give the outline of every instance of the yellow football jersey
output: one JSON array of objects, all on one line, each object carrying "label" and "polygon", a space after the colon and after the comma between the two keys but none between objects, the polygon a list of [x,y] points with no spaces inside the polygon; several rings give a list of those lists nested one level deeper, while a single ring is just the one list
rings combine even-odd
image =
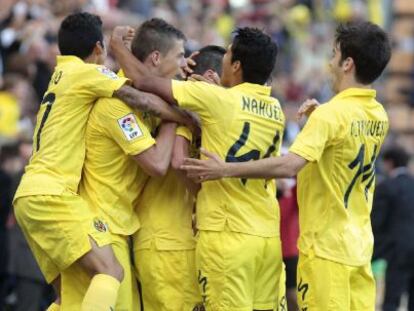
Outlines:
[{"label": "yellow football jersey", "polygon": [[[169,169],[166,175],[162,177],[151,177],[148,181],[138,203],[137,213],[141,223],[141,227],[134,237],[134,250],[150,249],[153,244],[157,250],[178,250],[193,249],[195,245],[192,228],[192,215],[194,203],[194,198],[173,170]],[[176,129],[176,134],[184,137],[191,142],[192,138],[192,133],[186,128],[181,126]]]},{"label": "yellow football jersey", "polygon": [[19,105],[16,98],[10,93],[6,92],[0,92],[0,136],[11,137],[15,137],[18,132],[18,123],[20,114],[20,110]]},{"label": "yellow football jersey", "polygon": [[105,216],[110,231],[117,234],[130,235],[139,229],[139,221],[135,211],[137,200],[147,180],[148,176],[139,166],[132,156],[139,154],[156,144],[149,130],[141,113],[135,112],[123,102],[114,98],[101,98],[94,106],[90,114],[86,131],[86,155],[80,189],[80,194],[89,204],[90,208],[98,208]]},{"label": "yellow football jersey", "polygon": [[58,56],[57,65],[53,74],[47,91],[44,96],[37,117],[37,122],[33,139],[33,153],[24,175],[14,198],[30,195],[61,195],[65,189],[76,193],[81,176],[82,167],[85,155],[85,132],[88,116],[94,102],[101,97],[112,97],[114,91],[124,85],[127,79],[121,78],[105,67],[100,65],[85,63],[80,59],[74,56]]},{"label": "yellow football jersey", "polygon": [[368,263],[371,259],[373,244],[373,238],[370,219],[375,182],[375,162],[389,127],[387,115],[383,107],[375,100],[376,90],[350,88],[340,93],[327,103],[319,107],[313,112],[302,130],[289,150],[310,161],[301,171],[298,176],[298,199],[300,211],[300,232],[299,245],[300,251],[307,254],[312,248],[317,256],[349,265],[362,265]]},{"label": "yellow football jersey", "polygon": [[[181,107],[198,113],[201,119],[202,129],[202,147],[217,154],[228,162],[243,162],[278,155],[283,135],[285,118],[279,103],[276,99],[270,96],[270,87],[247,83],[244,83],[228,89],[202,82],[192,82],[172,81],[173,96]],[[197,198],[197,220],[199,230],[223,231],[226,226],[232,231],[266,237],[279,236],[279,208],[276,198],[276,186],[274,180],[268,181],[261,179],[221,179],[223,180],[204,182]]]}]

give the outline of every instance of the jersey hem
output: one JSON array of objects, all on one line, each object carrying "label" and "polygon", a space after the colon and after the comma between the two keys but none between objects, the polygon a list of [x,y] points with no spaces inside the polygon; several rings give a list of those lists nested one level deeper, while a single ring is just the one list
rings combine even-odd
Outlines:
[{"label": "jersey hem", "polygon": [[201,231],[211,231],[222,232],[227,231],[237,233],[261,237],[268,238],[280,237],[280,233],[276,232],[265,233],[261,232],[254,232],[249,230],[233,229],[228,226],[218,228],[214,227],[208,227],[198,226],[197,229]]},{"label": "jersey hem", "polygon": [[[369,263],[371,259],[370,258],[364,261],[355,261],[343,258],[344,257],[332,256],[328,255],[323,252],[313,249],[314,256],[323,259],[338,263],[344,265],[357,267],[364,266]],[[303,255],[309,256],[309,250],[307,251],[303,251],[299,248],[300,255],[301,254],[305,254]]]},{"label": "jersey hem", "polygon": [[126,151],[126,154],[130,156],[135,156],[140,154],[151,148],[152,146],[156,145],[156,141],[154,140],[153,140],[146,143],[145,144],[141,142],[136,142],[140,144],[139,148],[131,148],[131,150]]},{"label": "jersey hem", "polygon": [[317,162],[317,160],[313,156],[308,153],[303,151],[304,150],[299,150],[296,148],[293,147],[289,149],[289,152],[293,153],[301,157],[302,157],[308,161],[313,162]]}]

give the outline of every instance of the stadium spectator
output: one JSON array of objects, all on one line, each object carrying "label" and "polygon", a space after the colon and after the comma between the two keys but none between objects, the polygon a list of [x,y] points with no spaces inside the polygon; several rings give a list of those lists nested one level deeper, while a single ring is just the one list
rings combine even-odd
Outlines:
[{"label": "stadium spectator", "polygon": [[3,149],[0,152],[0,306],[2,306],[5,297],[7,293],[8,278],[7,277],[7,267],[9,259],[8,235],[8,231],[6,227],[7,222],[11,208],[12,194],[12,179],[9,173],[7,173],[4,167],[7,161],[7,158]]},{"label": "stadium spectator", "polygon": [[414,305],[414,192],[414,178],[409,172],[407,167],[409,162],[410,157],[404,149],[400,147],[394,147],[384,152],[383,157],[383,167],[387,177],[383,182],[379,184],[375,193],[372,216],[372,221],[374,233],[376,241],[374,256],[377,258],[383,258],[387,260],[387,267],[385,281],[385,294],[383,304],[383,311],[395,311],[399,309],[401,298],[404,293],[408,294],[408,311],[414,311]]}]

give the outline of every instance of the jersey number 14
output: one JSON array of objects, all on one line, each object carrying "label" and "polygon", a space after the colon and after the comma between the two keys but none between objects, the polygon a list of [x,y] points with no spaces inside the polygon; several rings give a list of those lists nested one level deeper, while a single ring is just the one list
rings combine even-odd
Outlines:
[{"label": "jersey number 14", "polygon": [[360,179],[359,183],[367,182],[366,183],[364,191],[366,201],[368,197],[368,191],[374,182],[375,178],[375,162],[377,154],[377,145],[374,146],[374,150],[369,163],[364,165],[364,160],[366,149],[365,144],[362,144],[356,157],[353,161],[348,164],[349,169],[354,170],[352,169],[357,169],[355,174],[345,193],[344,198],[345,209],[348,207],[349,199],[352,191],[359,179]]}]

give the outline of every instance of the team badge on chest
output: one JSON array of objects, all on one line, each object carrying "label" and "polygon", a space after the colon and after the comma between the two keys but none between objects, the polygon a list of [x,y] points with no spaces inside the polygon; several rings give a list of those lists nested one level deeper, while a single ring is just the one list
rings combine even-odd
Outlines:
[{"label": "team badge on chest", "polygon": [[97,231],[102,232],[106,232],[107,230],[107,228],[105,224],[100,219],[96,218],[94,218],[93,221],[94,226]]}]

